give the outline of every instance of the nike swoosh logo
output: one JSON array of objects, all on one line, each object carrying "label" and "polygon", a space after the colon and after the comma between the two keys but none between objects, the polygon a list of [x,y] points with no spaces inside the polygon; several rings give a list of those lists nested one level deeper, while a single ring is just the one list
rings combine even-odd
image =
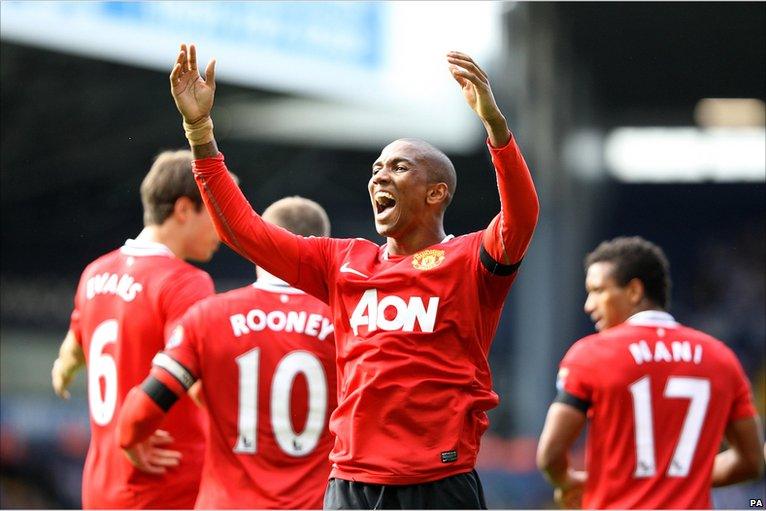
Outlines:
[{"label": "nike swoosh logo", "polygon": [[340,272],[343,273],[351,273],[360,276],[364,278],[369,278],[369,276],[349,267],[348,263],[344,263],[340,268]]}]

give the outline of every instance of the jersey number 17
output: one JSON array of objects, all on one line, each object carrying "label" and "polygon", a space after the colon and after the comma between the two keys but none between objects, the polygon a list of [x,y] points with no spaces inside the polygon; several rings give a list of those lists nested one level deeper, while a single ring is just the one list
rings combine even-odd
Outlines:
[{"label": "jersey number 17", "polygon": [[[703,378],[673,376],[668,378],[663,397],[674,399],[681,398],[690,400],[679,438],[667,471],[668,477],[684,477],[688,475],[704,422],[710,396],[710,380]],[[633,402],[636,455],[636,465],[634,477],[639,478],[653,477],[656,473],[656,466],[654,442],[654,428],[652,408],[651,381],[650,376],[646,375],[629,386]]]}]

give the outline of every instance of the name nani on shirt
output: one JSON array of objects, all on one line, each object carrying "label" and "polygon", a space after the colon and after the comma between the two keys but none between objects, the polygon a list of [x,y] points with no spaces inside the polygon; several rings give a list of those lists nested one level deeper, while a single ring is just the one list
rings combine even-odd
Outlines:
[{"label": "name nani on shirt", "polygon": [[636,343],[631,343],[628,348],[637,365],[647,362],[692,362],[698,366],[702,361],[703,349],[701,345],[695,344],[692,350],[692,344],[688,341],[672,341],[669,348],[663,341],[659,340],[656,342],[653,351],[646,340],[641,340]]}]

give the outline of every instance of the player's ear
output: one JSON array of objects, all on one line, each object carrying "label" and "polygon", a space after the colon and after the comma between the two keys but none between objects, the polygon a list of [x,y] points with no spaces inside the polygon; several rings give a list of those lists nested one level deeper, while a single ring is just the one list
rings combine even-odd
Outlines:
[{"label": "player's ear", "polygon": [[449,192],[448,187],[446,183],[441,182],[429,185],[426,198],[428,204],[438,204],[447,201],[449,198]]},{"label": "player's ear", "polygon": [[633,278],[627,283],[626,288],[630,302],[634,305],[637,305],[643,301],[645,297],[645,288],[643,282],[638,278]]},{"label": "player's ear", "polygon": [[183,196],[176,199],[174,205],[173,216],[180,221],[185,221],[189,216],[195,208],[193,201],[188,197]]}]

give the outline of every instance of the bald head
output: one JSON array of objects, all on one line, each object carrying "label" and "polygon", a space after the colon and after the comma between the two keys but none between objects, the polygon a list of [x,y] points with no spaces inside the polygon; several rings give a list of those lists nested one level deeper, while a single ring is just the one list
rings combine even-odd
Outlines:
[{"label": "bald head", "polygon": [[448,206],[454,196],[456,188],[456,172],[453,164],[446,154],[431,144],[421,139],[413,138],[404,138],[396,140],[392,143],[405,143],[417,149],[418,159],[426,166],[429,183],[437,183],[442,182],[446,184],[449,192],[449,197],[444,206]]},{"label": "bald head", "polygon": [[328,216],[324,209],[314,201],[298,196],[291,196],[279,200],[270,205],[262,214],[262,218],[266,221],[284,228],[297,235],[324,237],[330,235],[330,224]]}]

